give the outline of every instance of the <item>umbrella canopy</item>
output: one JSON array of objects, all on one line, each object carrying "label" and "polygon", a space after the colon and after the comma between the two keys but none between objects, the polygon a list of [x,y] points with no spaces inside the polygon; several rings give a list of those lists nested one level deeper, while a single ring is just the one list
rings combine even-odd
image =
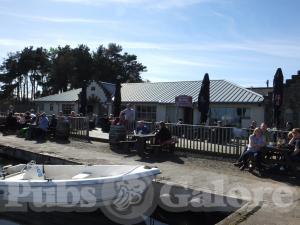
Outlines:
[{"label": "umbrella canopy", "polygon": [[201,87],[198,98],[198,109],[201,114],[201,120],[200,118],[201,123],[205,123],[206,122],[209,109],[210,99],[210,82],[208,73],[206,73],[202,81]]},{"label": "umbrella canopy", "polygon": [[114,98],[113,105],[113,113],[115,117],[119,117],[119,115],[121,111],[121,86],[120,79],[117,79],[117,81],[116,85]]},{"label": "umbrella canopy", "polygon": [[86,91],[87,87],[87,82],[84,80],[82,83],[82,91],[80,93],[80,100],[79,98],[80,103],[80,107],[79,112],[84,115],[86,115],[87,99],[87,95]]},{"label": "umbrella canopy", "polygon": [[273,95],[272,99],[273,103],[273,122],[276,127],[279,127],[280,125],[280,118],[281,110],[280,110],[283,100],[283,74],[281,68],[278,68],[274,76],[273,83]]}]

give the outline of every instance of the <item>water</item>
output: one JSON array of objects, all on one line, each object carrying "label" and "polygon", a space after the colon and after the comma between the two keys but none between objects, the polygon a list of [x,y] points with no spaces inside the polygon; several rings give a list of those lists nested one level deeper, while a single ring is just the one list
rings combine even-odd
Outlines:
[{"label": "water", "polygon": [[[42,225],[83,225],[118,225],[117,223],[110,221],[100,210],[93,212],[85,212],[81,213],[73,212],[31,212],[33,211],[25,212],[10,212],[0,213],[0,225]],[[143,222],[138,225],[211,225],[215,224],[223,219],[231,213],[211,212],[212,213],[204,212],[196,212],[186,212],[178,213],[168,212],[160,208],[156,208],[153,214]],[[14,165],[20,163],[20,162],[10,159],[0,157],[0,166],[2,166],[10,164]],[[0,202],[1,205],[1,199]]]},{"label": "water", "polygon": [[0,167],[11,164],[11,165],[15,165],[17,164],[22,162],[11,159],[6,158],[2,156],[0,156]]}]

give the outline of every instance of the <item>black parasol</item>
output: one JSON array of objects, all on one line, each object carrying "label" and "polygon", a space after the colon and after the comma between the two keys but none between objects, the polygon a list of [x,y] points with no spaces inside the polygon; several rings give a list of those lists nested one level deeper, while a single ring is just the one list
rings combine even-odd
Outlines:
[{"label": "black parasol", "polygon": [[277,129],[280,125],[280,118],[281,110],[280,110],[283,100],[283,74],[281,68],[278,68],[274,76],[273,85],[273,96],[272,100],[273,104],[273,121],[274,125],[276,125]]},{"label": "black parasol", "polygon": [[82,91],[80,93],[80,107],[79,112],[83,115],[85,116],[86,115],[87,99],[87,92],[86,94],[87,88],[87,81],[85,80],[83,80],[82,85]]},{"label": "black parasol", "polygon": [[116,86],[115,91],[114,99],[113,104],[113,113],[115,117],[119,117],[119,115],[121,111],[121,86],[120,79],[117,78]]},{"label": "black parasol", "polygon": [[206,73],[202,81],[201,87],[198,98],[198,109],[201,114],[201,117],[200,122],[202,123],[206,123],[206,122],[208,115],[210,100],[210,82],[208,73]]}]

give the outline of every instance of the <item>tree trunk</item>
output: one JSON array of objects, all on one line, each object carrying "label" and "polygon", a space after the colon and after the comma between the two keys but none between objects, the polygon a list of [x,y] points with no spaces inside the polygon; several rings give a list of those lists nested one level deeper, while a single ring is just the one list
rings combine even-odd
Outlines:
[{"label": "tree trunk", "polygon": [[29,98],[29,84],[28,75],[26,78],[26,99],[28,102]]},{"label": "tree trunk", "polygon": [[25,102],[26,94],[26,85],[25,78],[24,76],[23,87],[23,99]]},{"label": "tree trunk", "polygon": [[17,79],[17,95],[16,93],[17,97],[16,100],[17,98],[17,102],[19,102],[19,92],[20,94],[19,85],[19,81]]}]

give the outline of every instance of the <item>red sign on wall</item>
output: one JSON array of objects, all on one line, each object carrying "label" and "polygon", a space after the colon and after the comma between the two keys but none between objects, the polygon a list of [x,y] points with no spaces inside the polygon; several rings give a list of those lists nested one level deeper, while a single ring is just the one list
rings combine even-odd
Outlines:
[{"label": "red sign on wall", "polygon": [[182,95],[178,96],[176,96],[175,99],[175,103],[177,107],[188,107],[192,108],[192,96]]}]

